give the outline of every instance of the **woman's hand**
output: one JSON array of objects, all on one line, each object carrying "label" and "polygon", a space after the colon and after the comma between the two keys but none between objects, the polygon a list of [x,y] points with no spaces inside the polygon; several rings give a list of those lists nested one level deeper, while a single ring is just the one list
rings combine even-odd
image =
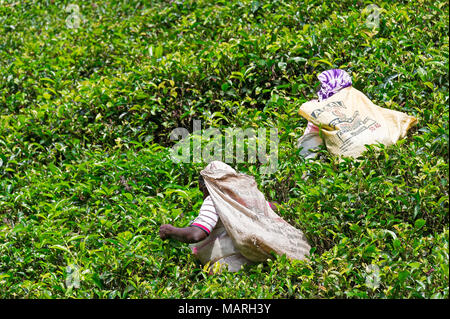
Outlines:
[{"label": "woman's hand", "polygon": [[160,226],[159,233],[160,238],[163,240],[170,238],[170,236],[173,232],[175,228],[175,227],[169,224],[164,224]]},{"label": "woman's hand", "polygon": [[163,240],[171,238],[185,243],[195,243],[200,241],[206,238],[207,236],[206,232],[196,227],[190,227],[178,228],[173,226],[169,224],[164,224],[160,226],[159,233],[160,238]]}]

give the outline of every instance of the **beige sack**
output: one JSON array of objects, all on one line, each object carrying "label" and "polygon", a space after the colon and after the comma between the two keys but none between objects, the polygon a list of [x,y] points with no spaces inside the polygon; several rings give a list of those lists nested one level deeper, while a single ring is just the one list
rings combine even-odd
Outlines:
[{"label": "beige sack", "polygon": [[[236,254],[229,247],[229,239],[233,243],[233,247],[249,261],[260,262],[272,257],[271,252],[281,255],[286,254],[287,258],[302,260],[309,254],[310,247],[303,233],[286,222],[274,212],[267,203],[263,195],[258,189],[254,178],[245,174],[238,173],[228,165],[219,161],[213,161],[201,172],[210,195],[226,232],[219,240],[214,240],[214,245],[218,252],[220,246],[224,246],[223,253]],[[216,260],[220,259],[219,254],[209,254]]]},{"label": "beige sack", "polygon": [[341,90],[327,99],[320,102],[315,100],[304,103],[298,112],[309,121],[321,128],[321,133],[327,148],[331,154],[336,155],[347,156],[356,158],[366,150],[365,145],[377,144],[380,143],[388,146],[396,143],[400,139],[405,137],[408,130],[413,126],[417,124],[417,119],[404,113],[380,107],[376,105],[367,97],[361,92],[351,86]]}]

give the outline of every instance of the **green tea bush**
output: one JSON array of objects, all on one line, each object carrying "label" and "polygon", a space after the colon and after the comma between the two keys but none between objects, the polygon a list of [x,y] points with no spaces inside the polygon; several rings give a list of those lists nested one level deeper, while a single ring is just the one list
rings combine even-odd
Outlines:
[{"label": "green tea bush", "polygon": [[[379,1],[379,27],[368,28],[371,1],[207,1],[102,1],[42,1],[1,1],[0,9],[0,291],[3,298],[448,298],[448,229],[449,225],[448,110],[448,3],[443,1]],[[198,173],[207,163],[174,163],[170,157],[170,132],[179,126],[192,130],[192,120],[201,120],[203,127],[278,128],[278,170],[269,176],[260,175],[259,163],[234,163],[236,169],[254,176],[267,198],[280,203],[279,215],[304,232],[313,247],[308,261],[290,261],[281,255],[265,263],[247,266],[238,273],[209,274],[193,257],[185,244],[160,241],[157,228],[167,222],[183,228],[197,215],[203,196],[197,188]],[[354,87],[366,93],[377,105],[414,115],[420,124],[395,146],[371,145],[360,159],[339,161],[323,150],[319,160],[307,162],[300,157],[296,144],[307,123],[297,112],[301,104],[316,97],[318,87],[317,74],[329,68],[342,68],[351,73]]]}]

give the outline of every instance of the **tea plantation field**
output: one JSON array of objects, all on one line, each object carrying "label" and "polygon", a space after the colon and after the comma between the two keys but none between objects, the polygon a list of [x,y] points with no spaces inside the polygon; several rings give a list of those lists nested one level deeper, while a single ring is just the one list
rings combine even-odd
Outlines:
[{"label": "tea plantation field", "polygon": [[[448,163],[449,119],[449,3],[443,0],[389,1],[341,0],[268,1],[180,0],[176,1],[0,0],[0,298],[449,298],[449,170]],[[304,232],[312,247],[309,261],[289,261],[283,255],[234,273],[210,274],[195,260],[186,244],[159,239],[158,228],[166,222],[184,228],[197,214],[203,199],[197,183],[198,173],[207,163],[175,163],[170,156],[172,130],[180,126],[192,132],[193,120],[202,120],[202,128],[276,128],[278,132],[278,170],[269,176],[261,176],[258,163],[232,164],[238,170],[253,175],[267,198],[282,203],[278,214]],[[352,75],[353,86],[381,106],[416,116],[419,124],[394,146],[369,146],[361,160],[337,160],[323,149],[320,159],[308,162],[301,158],[296,143],[308,124],[297,112],[302,103],[315,98],[319,85],[317,74],[330,68],[342,68]]]}]

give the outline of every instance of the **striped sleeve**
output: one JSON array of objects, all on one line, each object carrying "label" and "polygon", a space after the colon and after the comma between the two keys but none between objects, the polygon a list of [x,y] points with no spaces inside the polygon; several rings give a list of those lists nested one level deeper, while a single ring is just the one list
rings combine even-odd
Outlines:
[{"label": "striped sleeve", "polygon": [[200,209],[199,214],[192,222],[190,226],[198,227],[205,231],[208,235],[216,225],[219,217],[211,197],[209,195],[204,201]]}]

